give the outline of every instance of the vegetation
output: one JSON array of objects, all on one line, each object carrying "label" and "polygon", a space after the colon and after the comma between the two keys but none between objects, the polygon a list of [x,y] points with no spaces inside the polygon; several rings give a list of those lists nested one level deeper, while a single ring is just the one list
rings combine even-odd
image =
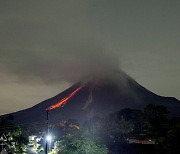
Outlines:
[{"label": "vegetation", "polygon": [[[85,130],[81,129],[80,128],[80,127],[76,120],[70,119],[72,120],[67,121],[63,121],[60,123],[60,127],[56,128],[57,129],[52,131],[57,133],[55,134],[58,136],[63,136],[61,137],[57,137],[56,140],[58,140],[54,143],[54,147],[53,150],[49,153],[53,154],[57,154],[59,153],[66,154],[107,154],[108,152],[108,151],[107,147],[103,144],[95,140],[91,137],[89,137],[89,134],[85,133]],[[58,133],[58,128],[60,133],[61,131],[61,135],[57,135]]]},{"label": "vegetation", "polygon": [[84,136],[78,136],[69,134],[64,136],[60,139],[61,140],[55,142],[54,149],[49,153],[52,154],[107,154],[108,152],[108,150],[106,146],[96,142],[91,139]]},{"label": "vegetation", "polygon": [[18,154],[20,153],[22,154],[26,152],[26,145],[28,142],[28,141],[24,136],[20,127],[19,127],[15,130],[11,131],[7,137],[7,142],[8,152],[13,154],[17,154],[16,153]]},{"label": "vegetation", "polygon": [[155,144],[156,153],[173,154],[180,153],[180,146],[179,142],[180,134],[180,118],[168,119],[168,114],[167,109],[163,106],[156,106],[149,104],[151,105],[147,105],[144,110],[145,122],[145,132],[148,134],[153,135],[156,140],[156,146]]},{"label": "vegetation", "polygon": [[24,133],[21,128],[13,123],[13,116],[11,115],[9,115],[1,119],[0,123],[1,129],[1,133],[2,131],[5,135],[6,134],[7,141],[6,142],[6,150],[7,150],[9,154],[17,154],[21,153],[22,154],[26,152],[26,145],[28,142],[27,138],[24,134]]},{"label": "vegetation", "polygon": [[[155,140],[155,145],[151,145],[152,153],[161,154],[173,154],[180,153],[180,146],[179,142],[180,134],[180,118],[174,118],[169,119],[167,109],[163,106],[157,106],[149,104],[142,110],[124,109],[117,112],[109,115],[105,117],[99,117],[97,116],[93,117],[87,121],[81,126],[78,124],[77,120],[61,121],[59,125],[54,126],[50,127],[55,137],[54,140],[54,145],[49,153],[56,154],[60,153],[65,154],[98,154],[117,153],[118,151],[123,149],[123,145],[129,146],[125,149],[130,149],[131,145],[126,144],[127,142],[127,138],[140,135],[142,134]],[[5,133],[9,132],[7,136],[7,141],[6,148],[9,153],[25,153],[26,149],[27,142],[27,138],[24,131],[19,127],[13,124],[13,116],[9,115],[6,117],[1,119],[0,124],[0,131]],[[32,142],[33,146],[36,151],[43,151],[42,148],[43,144]],[[135,151],[135,149],[132,149],[132,153],[140,153]],[[29,132],[35,130],[32,126]],[[141,148],[146,146],[142,145]],[[120,147],[122,149],[117,149]]]}]

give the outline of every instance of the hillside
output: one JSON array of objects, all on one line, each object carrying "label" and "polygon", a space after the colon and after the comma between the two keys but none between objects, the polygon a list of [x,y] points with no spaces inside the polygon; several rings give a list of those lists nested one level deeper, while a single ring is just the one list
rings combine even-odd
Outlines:
[{"label": "hillside", "polygon": [[45,122],[46,118],[46,110],[53,105],[57,104],[59,102],[63,99],[69,97],[73,91],[80,87],[82,87],[70,98],[64,102],[62,106],[55,109],[49,110],[50,122],[57,122],[63,119],[77,119],[81,123],[90,118],[97,115],[100,116],[105,116],[110,113],[113,113],[124,108],[142,109],[148,104],[162,105],[166,106],[169,112],[170,112],[170,116],[180,116],[180,101],[174,98],[170,97],[165,97],[159,96],[148,90],[139,84],[134,80],[126,74],[122,72],[117,72],[112,74],[99,76],[99,75],[87,78],[75,84],[71,87],[61,93],[34,106],[30,108],[20,111],[13,113],[16,123],[41,122]]}]

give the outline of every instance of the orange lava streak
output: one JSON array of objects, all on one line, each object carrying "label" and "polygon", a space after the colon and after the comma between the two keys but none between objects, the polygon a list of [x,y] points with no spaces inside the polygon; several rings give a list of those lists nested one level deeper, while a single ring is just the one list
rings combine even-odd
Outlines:
[{"label": "orange lava streak", "polygon": [[55,108],[61,107],[73,96],[83,87],[80,87],[78,88],[72,92],[69,96],[64,98],[58,102],[58,103],[51,106],[46,110],[48,110],[57,109]]}]

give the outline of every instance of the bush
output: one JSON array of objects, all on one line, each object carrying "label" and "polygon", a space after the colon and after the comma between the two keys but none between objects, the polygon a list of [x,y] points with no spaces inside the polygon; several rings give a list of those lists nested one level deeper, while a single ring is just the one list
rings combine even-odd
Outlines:
[{"label": "bush", "polygon": [[108,152],[108,150],[106,146],[96,142],[89,138],[83,137],[82,136],[80,137],[74,135],[70,135],[70,134],[63,137],[58,141],[56,141],[54,145],[54,149],[49,153],[52,154],[85,154],[107,154]]}]

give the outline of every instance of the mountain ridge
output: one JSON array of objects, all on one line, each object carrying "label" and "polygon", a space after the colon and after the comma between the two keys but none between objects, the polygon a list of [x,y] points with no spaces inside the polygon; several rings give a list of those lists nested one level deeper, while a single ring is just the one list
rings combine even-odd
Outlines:
[{"label": "mountain ridge", "polygon": [[160,96],[150,91],[142,86],[133,79],[123,72],[106,75],[100,75],[102,76],[97,75],[83,80],[76,83],[64,91],[51,98],[50,98],[39,103],[30,108],[18,111],[11,114],[15,117],[15,121],[18,123],[41,121],[46,121],[46,109],[52,105],[56,104],[62,99],[67,96],[74,91],[78,87],[82,86],[82,89],[66,102],[64,106],[53,110],[49,111],[51,121],[56,122],[62,119],[68,120],[69,119],[76,119],[82,122],[96,115],[100,116],[104,116],[111,113],[115,112],[124,108],[143,109],[147,104],[162,105],[166,106],[169,111],[171,116],[180,116],[180,101],[174,97],[170,97]]}]

